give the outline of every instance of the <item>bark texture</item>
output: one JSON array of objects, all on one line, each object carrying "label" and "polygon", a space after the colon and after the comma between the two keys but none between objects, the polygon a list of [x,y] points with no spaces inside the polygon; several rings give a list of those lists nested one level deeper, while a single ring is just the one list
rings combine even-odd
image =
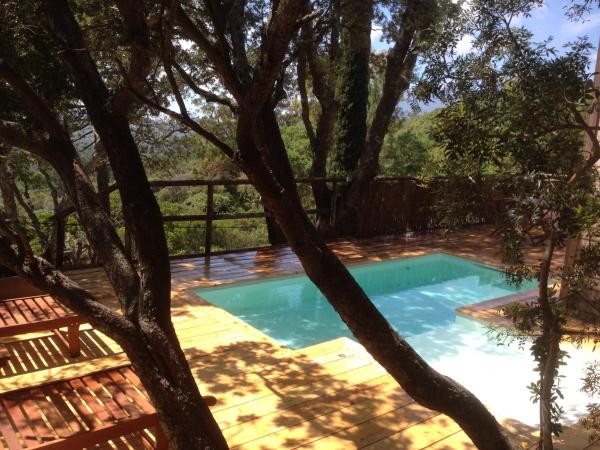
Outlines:
[{"label": "bark texture", "polygon": [[0,193],[3,204],[3,210],[4,214],[8,220],[16,220],[18,213],[13,187],[13,178],[8,165],[8,150],[1,146],[0,147]]},{"label": "bark texture", "polygon": [[369,94],[369,71],[371,26],[373,15],[373,0],[341,0],[340,55],[337,65],[336,88],[337,115],[336,120],[336,131],[334,149],[334,158],[336,169],[340,174],[348,174],[353,172],[360,157],[367,134],[367,114]]},{"label": "bark texture", "polygon": [[131,134],[127,116],[137,101],[131,88],[143,86],[150,67],[149,35],[143,3],[136,1],[116,1],[130,46],[129,66],[124,69],[126,82],[112,91],[108,90],[87,47],[78,24],[66,0],[41,1],[50,34],[58,47],[57,54],[70,76],[75,89],[100,140],[113,172],[124,208],[124,219],[136,243],[136,266],[128,255],[113,226],[107,211],[106,198],[98,196],[77,154],[68,132],[56,114],[34,90],[22,75],[4,60],[0,60],[0,77],[9,87],[40,126],[39,130],[27,133],[17,124],[2,122],[0,126],[0,139],[10,145],[18,146],[47,161],[58,174],[82,224],[89,242],[103,266],[120,302],[123,314],[109,309],[54,268],[45,260],[33,255],[27,243],[8,226],[2,226],[0,232],[0,261],[87,318],[93,325],[113,338],[122,346],[136,369],[158,413],[173,449],[226,449],[227,445],[220,430],[201,396],[176,336],[170,317],[170,267],[160,211],[148,182],[137,147]]},{"label": "bark texture", "polygon": [[478,447],[484,449],[508,449],[516,446],[481,402],[462,386],[432,369],[393,329],[376,308],[340,261],[327,247],[304,212],[293,180],[293,176],[270,99],[285,56],[287,44],[298,27],[299,21],[306,9],[306,2],[280,1],[272,13],[265,35],[266,40],[251,82],[237,79],[227,58],[200,27],[196,27],[183,9],[179,9],[177,21],[186,37],[192,40],[203,49],[232,95],[237,100],[239,113],[236,132],[237,150],[235,160],[244,171],[260,193],[266,207],[272,212],[293,250],[298,256],[307,274],[324,294],[356,337],[401,385],[421,404],[447,414],[456,420]]}]

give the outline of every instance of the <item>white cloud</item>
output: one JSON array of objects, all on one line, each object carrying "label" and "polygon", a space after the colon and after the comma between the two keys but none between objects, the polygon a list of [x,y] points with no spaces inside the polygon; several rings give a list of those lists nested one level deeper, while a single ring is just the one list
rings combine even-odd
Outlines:
[{"label": "white cloud", "polygon": [[512,19],[512,25],[516,27],[524,25],[527,20],[543,20],[547,19],[548,15],[549,15],[550,11],[549,5],[545,2],[538,6],[533,7],[533,8],[530,12],[530,16],[526,17],[524,14],[520,14]]},{"label": "white cloud", "polygon": [[562,24],[560,28],[561,34],[572,38],[574,37],[581,36],[585,34],[592,29],[600,26],[600,13],[595,13],[587,17],[587,20],[580,22],[567,22]]},{"label": "white cloud", "polygon": [[464,35],[458,42],[456,46],[456,53],[459,55],[464,55],[471,51],[473,47],[473,36],[469,35]]},{"label": "white cloud", "polygon": [[550,12],[550,8],[546,2],[545,1],[542,5],[538,6],[535,7],[532,11],[532,17],[537,20],[541,20],[546,18]]},{"label": "white cloud", "polygon": [[382,36],[383,32],[383,28],[379,25],[375,25],[372,29],[370,37],[372,42],[377,41],[381,41]]}]

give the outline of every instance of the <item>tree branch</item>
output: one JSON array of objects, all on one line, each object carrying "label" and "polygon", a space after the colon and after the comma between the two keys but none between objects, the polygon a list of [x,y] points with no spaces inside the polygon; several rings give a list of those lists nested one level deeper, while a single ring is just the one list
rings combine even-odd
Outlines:
[{"label": "tree branch", "polygon": [[17,185],[13,181],[12,189],[15,197],[17,201],[21,206],[24,210],[28,217],[33,227],[35,232],[40,240],[43,247],[47,248],[49,244],[49,240],[47,236],[42,229],[40,222],[31,205],[27,201],[24,197]]},{"label": "tree branch", "polygon": [[228,107],[233,113],[237,114],[239,108],[231,100],[225,97],[220,96],[211,92],[200,87],[184,69],[174,60],[172,63],[173,66],[190,89],[194,92],[202,97],[207,101],[221,104]]},{"label": "tree branch", "polygon": [[[116,0],[116,4],[123,19],[126,40],[130,47],[129,56],[130,61],[127,73],[127,77],[130,84],[138,88],[143,88],[146,76],[149,74],[151,67],[151,53],[149,32],[145,15],[145,11],[143,1],[135,0]],[[123,116],[127,114],[134,104],[136,99],[128,90],[126,86],[122,83],[120,89],[111,97],[112,111]]]},{"label": "tree branch", "polygon": [[237,100],[241,100],[242,86],[230,62],[213,43],[211,39],[207,33],[199,28],[185,12],[179,3],[175,7],[174,17],[177,24],[179,25],[184,36],[192,41],[201,48],[215,67],[217,72],[221,76],[224,83],[227,88]]},{"label": "tree branch", "polygon": [[298,19],[305,9],[304,3],[297,0],[281,0],[278,4],[266,31],[265,44],[261,52],[259,66],[254,77],[253,81],[240,106],[240,122],[246,121],[253,124],[261,109],[270,96],[275,81],[279,73],[292,36],[298,27]]},{"label": "tree branch", "polygon": [[251,74],[251,70],[246,51],[246,34],[244,31],[245,12],[246,0],[233,0],[233,5],[229,14],[228,27],[231,40],[233,65],[243,86],[249,86],[252,78]]},{"label": "tree branch", "polygon": [[53,154],[56,154],[59,150],[47,140],[39,135],[38,133],[26,134],[22,126],[14,122],[0,120],[0,141],[9,146],[21,148],[46,160],[50,160]]},{"label": "tree branch", "polygon": [[317,140],[310,117],[310,109],[306,85],[306,64],[307,66],[305,50],[301,49],[298,54],[297,71],[297,82],[300,95],[301,111],[302,120],[314,155],[317,150]]},{"label": "tree branch", "polygon": [[191,117],[180,114],[168,108],[161,105],[157,102],[146,97],[142,94],[131,87],[132,92],[134,93],[139,101],[158,111],[171,117],[190,128],[198,134],[206,139],[222,151],[231,159],[235,159],[235,150],[221,140],[215,135],[201,126],[198,122],[194,121]]},{"label": "tree branch", "polygon": [[117,340],[122,342],[130,339],[135,330],[131,322],[97,300],[93,296],[53,267],[45,260],[36,256],[28,256],[16,253],[7,237],[0,235],[0,263],[20,275],[32,281],[35,286],[52,295],[77,313],[89,320],[92,325],[101,331],[118,338]]},{"label": "tree branch", "polygon": [[175,97],[177,103],[181,114],[183,117],[190,118],[180,90],[174,75],[172,67],[172,55],[173,51],[171,31],[171,25],[173,21],[175,0],[169,0],[166,12],[166,26],[161,28],[162,37],[161,41],[163,66],[172,92]]},{"label": "tree branch", "polygon": [[60,140],[68,139],[66,132],[54,114],[41,98],[37,95],[25,80],[3,60],[0,58],[0,78],[7,82],[7,83],[23,103],[25,107],[53,138]]}]

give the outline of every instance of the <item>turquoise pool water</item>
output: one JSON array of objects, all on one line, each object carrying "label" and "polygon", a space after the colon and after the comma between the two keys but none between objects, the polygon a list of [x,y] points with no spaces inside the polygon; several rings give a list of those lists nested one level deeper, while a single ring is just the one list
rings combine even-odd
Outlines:
[{"label": "turquoise pool water", "polygon": [[[409,337],[423,334],[454,323],[456,317],[455,308],[462,306],[535,288],[535,283],[529,283],[517,288],[507,283],[502,272],[468,260],[441,253],[427,255],[399,260],[352,267],[350,271],[381,312],[403,337]],[[345,325],[314,284],[304,275],[251,283],[237,284],[233,286],[198,290],[198,295],[238,317],[290,348],[297,349],[343,336],[352,337]]]},{"label": "turquoise pool water", "polygon": [[[457,307],[535,288],[534,283],[528,283],[518,289],[507,284],[502,272],[461,258],[439,253],[425,256],[355,267],[349,269],[383,314],[425,360],[440,372],[453,378],[467,387],[489,408],[499,420],[511,418],[532,426],[539,426],[539,406],[530,401],[531,394],[527,386],[537,379],[534,362],[528,347],[499,345],[489,338],[486,323],[454,314]],[[197,294],[233,314],[284,344],[295,349],[351,334],[314,285],[304,276],[292,276],[265,281],[199,290]],[[560,368],[561,390],[564,395],[561,405],[565,412],[565,424],[574,423],[586,413],[586,403],[600,402],[600,398],[591,399],[581,392],[581,380],[586,364],[596,357],[591,350],[562,345],[569,355],[568,364]]]}]

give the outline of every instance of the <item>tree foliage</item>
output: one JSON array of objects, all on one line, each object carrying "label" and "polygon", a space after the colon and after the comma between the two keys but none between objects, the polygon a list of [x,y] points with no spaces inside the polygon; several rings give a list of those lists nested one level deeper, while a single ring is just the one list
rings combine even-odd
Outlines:
[{"label": "tree foliage", "polygon": [[[560,368],[566,355],[560,348],[561,337],[581,335],[567,330],[566,306],[568,302],[566,284],[570,297],[581,290],[582,275],[576,280],[573,273],[594,267],[598,260],[587,258],[595,252],[586,246],[576,266],[557,270],[552,263],[556,248],[581,233],[594,240],[600,218],[597,213],[598,179],[594,166],[600,158],[597,117],[598,95],[597,76],[595,82],[590,79],[589,68],[591,44],[585,39],[580,39],[561,49],[554,48],[550,41],[535,43],[529,31],[512,23],[521,15],[526,14],[537,2],[507,1],[491,5],[486,2],[474,2],[470,6],[471,18],[462,24],[474,37],[473,51],[463,56],[450,52],[436,58],[427,69],[418,90],[424,99],[436,96],[449,103],[437,117],[436,134],[442,142],[448,163],[456,172],[476,180],[486,175],[503,197],[504,209],[498,231],[503,238],[509,278],[517,284],[525,279],[537,279],[539,283],[538,302],[510,307],[505,312],[523,336],[533,336],[530,347],[540,377],[530,385],[533,400],[540,403],[541,438],[539,448],[552,449],[552,434],[560,433]],[[524,245],[531,241],[544,244],[545,252],[539,265],[526,263]],[[557,287],[560,279],[563,285],[563,292],[559,297]]]}]

